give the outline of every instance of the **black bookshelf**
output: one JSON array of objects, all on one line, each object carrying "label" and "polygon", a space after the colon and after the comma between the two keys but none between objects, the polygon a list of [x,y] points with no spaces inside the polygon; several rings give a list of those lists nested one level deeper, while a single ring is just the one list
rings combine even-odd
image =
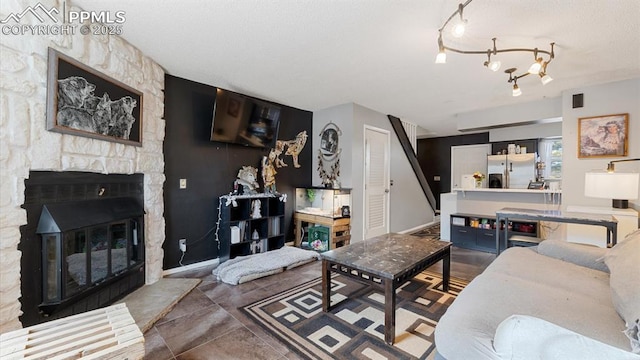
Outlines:
[{"label": "black bookshelf", "polygon": [[[220,219],[217,231],[218,240],[220,244],[220,263],[239,256],[243,256],[261,253],[281,248],[285,245],[285,227],[284,223],[285,205],[278,195],[263,194],[255,195],[227,195],[220,197]],[[239,234],[236,239],[232,240],[232,230],[236,226]],[[254,210],[254,201],[259,201],[259,216]]]}]

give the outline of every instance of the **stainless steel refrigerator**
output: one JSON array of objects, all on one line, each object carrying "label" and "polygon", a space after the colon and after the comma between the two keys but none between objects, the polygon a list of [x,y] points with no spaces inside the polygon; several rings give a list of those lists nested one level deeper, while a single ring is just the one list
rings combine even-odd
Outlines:
[{"label": "stainless steel refrigerator", "polygon": [[[497,174],[501,175],[501,188],[517,188],[526,189],[531,181],[535,181],[536,177],[535,173],[536,167],[536,153],[527,153],[525,154],[491,155],[488,155],[488,169],[487,171],[489,178],[493,178],[491,174]],[[498,179],[498,176],[493,177]]]}]

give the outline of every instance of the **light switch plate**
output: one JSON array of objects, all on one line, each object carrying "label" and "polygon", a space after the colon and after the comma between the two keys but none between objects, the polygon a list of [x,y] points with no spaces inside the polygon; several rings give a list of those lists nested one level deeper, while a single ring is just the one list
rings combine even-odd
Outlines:
[{"label": "light switch plate", "polygon": [[186,189],[187,187],[187,179],[183,179],[185,178],[179,180],[179,188],[182,189]]}]

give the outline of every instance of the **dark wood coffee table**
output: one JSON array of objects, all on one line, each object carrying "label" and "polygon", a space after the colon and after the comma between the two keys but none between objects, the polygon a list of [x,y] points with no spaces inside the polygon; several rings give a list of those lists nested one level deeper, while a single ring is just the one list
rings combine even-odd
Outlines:
[{"label": "dark wood coffee table", "polygon": [[331,272],[335,272],[349,277],[384,290],[385,298],[385,341],[389,344],[393,344],[395,337],[395,323],[396,289],[425,269],[439,261],[443,260],[443,276],[442,291],[449,291],[450,263],[450,251],[451,243],[432,239],[409,235],[390,233],[335,249],[321,254],[322,258],[322,293],[323,311],[328,312],[331,308],[330,296]]}]

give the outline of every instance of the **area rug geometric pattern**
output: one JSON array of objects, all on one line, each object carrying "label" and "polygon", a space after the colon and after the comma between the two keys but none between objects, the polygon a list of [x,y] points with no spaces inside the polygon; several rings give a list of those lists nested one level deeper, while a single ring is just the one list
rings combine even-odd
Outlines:
[{"label": "area rug geometric pattern", "polygon": [[440,239],[440,222],[437,222],[417,231],[413,233],[412,234],[412,235],[421,236],[427,236],[433,239],[438,240]]},{"label": "area rug geometric pattern", "polygon": [[434,330],[438,321],[458,294],[469,282],[454,278],[450,279],[450,291],[446,293],[441,291],[442,278],[440,274],[424,271],[398,289],[396,296],[396,333],[394,346],[389,346],[384,341],[384,294],[379,290],[342,276],[333,273],[332,282],[332,304],[338,304],[328,313],[322,312],[321,279],[314,280],[241,308],[251,318],[280,339],[301,356],[310,359],[431,359],[435,355]]}]

